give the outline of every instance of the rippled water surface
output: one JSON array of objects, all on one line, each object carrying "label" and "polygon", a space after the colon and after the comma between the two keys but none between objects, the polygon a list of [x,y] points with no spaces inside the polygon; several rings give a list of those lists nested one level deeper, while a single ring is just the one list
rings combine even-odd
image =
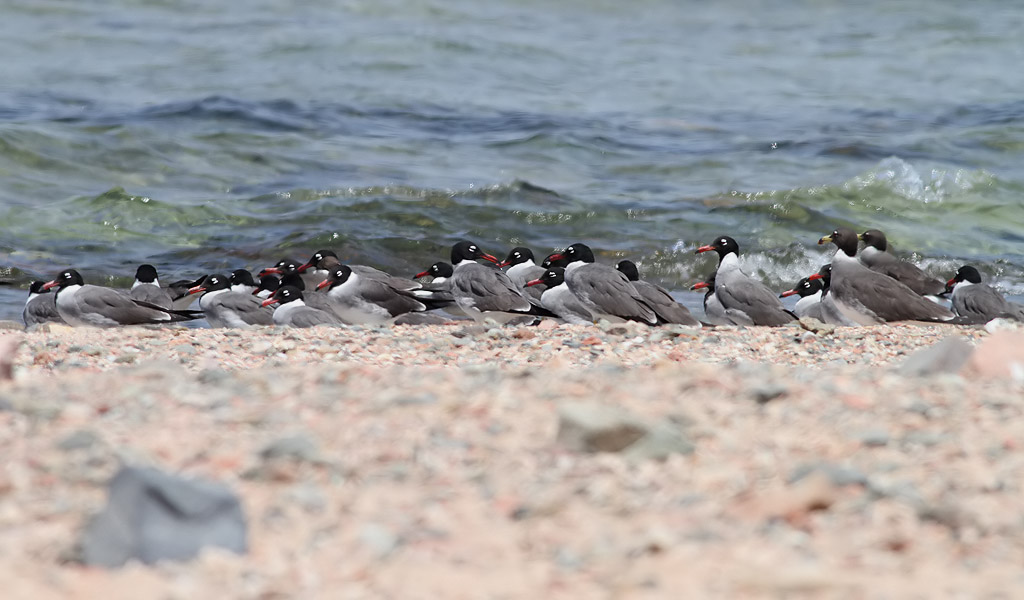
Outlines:
[{"label": "rippled water surface", "polygon": [[74,264],[92,281],[126,284],[139,262],[153,262],[169,280],[230,268],[262,266],[285,256],[304,258],[320,247],[334,247],[344,258],[408,275],[445,256],[451,242],[468,236],[496,255],[519,243],[543,253],[580,239],[596,247],[600,260],[636,259],[645,273],[698,302],[683,289],[713,269],[713,259],[692,250],[723,232],[739,239],[747,269],[781,290],[828,259],[816,239],[841,224],[885,229],[896,250],[944,279],[965,261],[977,264],[1002,290],[1024,294],[1024,70],[1024,5],[1000,2],[843,3],[826,1],[749,3],[572,1],[362,0],[343,2],[116,0],[100,3],[15,0],[0,4],[0,263],[9,286],[0,287],[0,317],[17,318],[28,282]]}]

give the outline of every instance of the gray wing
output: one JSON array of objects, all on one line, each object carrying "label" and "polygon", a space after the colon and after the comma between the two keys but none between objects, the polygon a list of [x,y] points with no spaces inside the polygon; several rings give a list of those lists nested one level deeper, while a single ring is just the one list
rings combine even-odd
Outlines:
[{"label": "gray wing", "polygon": [[952,317],[952,313],[943,307],[922,297],[902,283],[886,275],[861,267],[853,277],[844,277],[841,282],[837,281],[833,271],[833,284],[830,291],[838,302],[845,302],[848,298],[854,302],[858,302],[881,319],[888,322],[907,320],[944,320]]},{"label": "gray wing", "polygon": [[645,303],[637,290],[624,274],[610,267],[593,263],[576,269],[566,274],[566,283],[572,292],[586,302],[594,304],[601,312],[622,318],[640,320],[653,325],[658,321],[655,312]]},{"label": "gray wing", "polygon": [[883,260],[872,265],[871,270],[888,276],[902,283],[919,295],[939,295],[945,290],[945,283],[937,279],[930,277],[919,268],[911,263],[894,258],[893,260]]},{"label": "gray wing", "polygon": [[751,326],[754,324],[750,317],[741,311],[733,310],[726,310],[725,308],[717,298],[717,294],[713,294],[709,299],[706,295],[704,304],[705,312],[705,316],[708,322],[714,325],[740,325]]},{"label": "gray wing", "polygon": [[505,273],[482,265],[467,265],[459,268],[450,280],[452,293],[457,302],[461,299],[480,311],[522,312],[531,310],[531,304],[515,287]]},{"label": "gray wing", "polygon": [[741,311],[747,315],[754,325],[771,326],[780,326],[795,320],[794,316],[787,312],[776,294],[761,283],[748,277],[744,278],[736,283],[725,283],[716,285],[715,293],[719,300],[728,312],[735,311]]},{"label": "gray wing", "polygon": [[105,324],[105,319],[124,325],[169,322],[173,320],[170,314],[156,309],[140,306],[127,295],[111,289],[99,286],[85,285],[75,295],[76,303],[80,313],[79,318],[88,321],[94,321],[98,324]]},{"label": "gray wing", "polygon": [[129,297],[135,300],[143,301],[156,306],[167,309],[172,309],[173,299],[168,290],[151,284],[143,284],[132,288],[129,292]]},{"label": "gray wing", "polygon": [[341,324],[340,320],[332,314],[322,310],[307,306],[293,312],[288,324],[294,327],[303,328],[321,325],[337,325]]},{"label": "gray wing", "polygon": [[953,296],[953,307],[957,314],[963,317],[981,319],[986,321],[1000,317],[1007,317],[1018,318],[1019,311],[1014,308],[1021,305],[1014,305],[1005,300],[1000,293],[987,284],[974,284]]},{"label": "gray wing", "polygon": [[541,278],[546,270],[542,267],[538,266],[534,266],[516,270],[515,276],[509,275],[510,279],[517,288],[522,292],[529,302],[535,306],[543,308],[541,300],[544,291],[544,286],[534,286],[528,287],[524,284],[532,280]]},{"label": "gray wing", "polygon": [[273,309],[269,307],[262,307],[260,299],[254,296],[233,292],[228,292],[217,295],[212,301],[213,311],[221,307],[236,314],[242,321],[250,325],[273,325]]},{"label": "gray wing", "polygon": [[700,325],[699,321],[693,317],[689,310],[674,300],[666,289],[646,281],[635,281],[633,285],[648,305],[655,311],[659,319],[667,323],[690,325]]},{"label": "gray wing", "polygon": [[378,281],[397,290],[406,291],[410,291],[419,289],[423,286],[418,282],[411,279],[393,276],[378,269],[363,265],[350,265],[351,270],[362,278]]},{"label": "gray wing", "polygon": [[49,322],[64,323],[57,310],[55,302],[55,294],[50,293],[37,296],[27,303],[23,312],[23,318],[26,326],[31,326]]},{"label": "gray wing", "polygon": [[411,297],[400,293],[395,289],[379,281],[365,280],[359,282],[358,293],[362,298],[371,303],[384,307],[392,317],[411,312],[418,312],[426,309],[425,305]]}]

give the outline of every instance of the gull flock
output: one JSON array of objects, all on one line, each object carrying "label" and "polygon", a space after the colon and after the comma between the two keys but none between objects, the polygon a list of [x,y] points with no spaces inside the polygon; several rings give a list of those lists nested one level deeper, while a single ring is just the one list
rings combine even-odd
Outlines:
[{"label": "gull flock", "polygon": [[[636,321],[653,326],[668,323],[694,327],[724,325],[778,326],[807,317],[838,326],[857,326],[907,320],[964,324],[983,323],[996,318],[1024,319],[1024,306],[1007,301],[996,289],[982,282],[978,269],[965,264],[946,282],[928,276],[920,268],[889,253],[885,234],[874,229],[859,233],[840,227],[817,242],[837,247],[831,262],[779,295],[741,270],[738,243],[726,234],[696,249],[696,253],[717,253],[717,269],[705,280],[692,285],[691,290],[705,290],[703,318],[696,317],[661,287],[640,278],[636,264],[625,259],[614,266],[598,263],[590,246],[575,242],[538,263],[529,248],[514,247],[503,261],[485,252],[474,242],[460,241],[451,248],[450,262],[439,261],[411,278],[395,276],[368,266],[344,264],[332,250],[320,250],[304,263],[285,259],[255,275],[242,268],[229,274],[215,273],[162,286],[153,265],[140,265],[130,290],[87,284],[77,269],[64,269],[51,281],[33,281],[23,313],[26,327],[52,322],[91,327],[176,323],[204,318],[211,327],[243,328],[264,325],[300,327],[353,324],[437,324],[461,317],[501,322],[531,323],[547,317],[575,324],[590,324],[606,319],[612,322]],[[785,308],[780,297],[801,296],[792,310]]]}]

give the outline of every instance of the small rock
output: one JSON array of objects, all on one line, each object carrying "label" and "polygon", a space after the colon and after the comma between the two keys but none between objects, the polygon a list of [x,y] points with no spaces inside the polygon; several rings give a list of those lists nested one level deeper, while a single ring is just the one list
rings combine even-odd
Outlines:
[{"label": "small rock", "polygon": [[316,442],[307,436],[301,434],[278,439],[265,446],[260,452],[260,457],[265,461],[280,459],[288,459],[313,463],[318,462],[320,458]]},{"label": "small rock", "polygon": [[975,349],[964,338],[957,336],[950,336],[929,347],[918,350],[909,355],[897,369],[901,375],[921,377],[939,373],[957,373],[970,358]]},{"label": "small rock", "polygon": [[487,333],[489,329],[485,326],[480,324],[474,324],[455,330],[450,334],[456,338],[463,338],[479,336]]},{"label": "small rock", "polygon": [[804,317],[799,319],[799,325],[804,329],[819,335],[827,335],[833,333],[837,329],[835,325],[828,324],[824,323],[817,319],[810,317]]},{"label": "small rock", "polygon": [[979,345],[971,356],[968,365],[968,373],[980,379],[997,378],[1008,378],[1024,384],[1024,332],[1018,331],[998,331],[990,336]]},{"label": "small rock", "polygon": [[373,554],[378,560],[386,557],[390,554],[399,546],[400,540],[398,536],[385,526],[375,523],[367,523],[362,526],[359,536],[362,542]]},{"label": "small rock", "polygon": [[222,383],[232,379],[231,374],[219,368],[207,368],[202,370],[197,374],[197,378],[200,383],[208,385]]},{"label": "small rock", "polygon": [[558,406],[559,419],[558,442],[571,450],[590,453],[601,452],[617,452],[634,459],[661,459],[673,453],[687,454],[693,451],[693,444],[682,436],[677,427],[665,422],[651,424],[620,408],[585,402],[564,402]]},{"label": "small rock", "polygon": [[7,334],[0,338],[0,380],[8,380],[13,378],[13,368],[18,349],[24,339],[21,334]]},{"label": "small rock", "polygon": [[219,547],[238,553],[245,553],[247,546],[247,525],[238,497],[224,485],[210,481],[184,478],[155,469],[128,466],[121,469],[110,482],[107,506],[87,526],[80,541],[82,560],[86,565],[117,568],[133,558],[149,565],[164,560],[182,561],[194,558],[203,547]]},{"label": "small rock", "polygon": [[888,431],[880,429],[872,429],[860,433],[856,437],[865,447],[880,447],[888,445],[890,439],[890,435]]},{"label": "small rock", "polygon": [[66,436],[57,442],[57,447],[66,452],[77,450],[90,448],[101,441],[101,437],[91,430],[81,429],[83,430],[77,430]]},{"label": "small rock", "polygon": [[788,388],[784,385],[779,383],[766,383],[755,386],[751,391],[754,399],[758,404],[764,404],[782,396],[788,392]]},{"label": "small rock", "polygon": [[1019,330],[1021,327],[1021,323],[1013,319],[1001,318],[996,318],[986,323],[984,327],[985,330],[990,333],[995,333],[1001,331],[1010,331]]},{"label": "small rock", "polygon": [[25,328],[23,324],[19,322],[10,320],[0,320],[0,331],[4,330],[13,331],[21,331]]},{"label": "small rock", "polygon": [[869,482],[867,476],[859,470],[853,467],[827,462],[818,462],[799,465],[790,475],[787,482],[794,483],[814,473],[823,473],[834,486],[858,485],[865,485]]}]

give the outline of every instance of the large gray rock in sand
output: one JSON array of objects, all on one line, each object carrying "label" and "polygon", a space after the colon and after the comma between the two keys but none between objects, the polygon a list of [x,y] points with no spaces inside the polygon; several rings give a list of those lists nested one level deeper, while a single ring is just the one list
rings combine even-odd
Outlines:
[{"label": "large gray rock in sand", "polygon": [[679,428],[665,421],[651,423],[621,408],[588,402],[563,402],[558,407],[559,419],[558,442],[570,450],[582,452],[615,452],[634,460],[653,459],[662,459],[673,453],[689,454],[694,450],[693,444],[682,434]]},{"label": "large gray rock in sand", "polygon": [[117,568],[133,558],[150,565],[162,560],[187,560],[196,556],[203,547],[213,546],[244,554],[247,544],[246,521],[238,498],[224,485],[209,481],[182,478],[153,468],[123,467],[110,482],[108,504],[88,525],[81,541],[83,563],[88,565]]},{"label": "large gray rock in sand", "polygon": [[966,363],[974,351],[973,346],[962,337],[950,336],[929,347],[921,349],[908,356],[898,369],[899,374],[910,376],[926,376],[941,373],[957,373]]}]

